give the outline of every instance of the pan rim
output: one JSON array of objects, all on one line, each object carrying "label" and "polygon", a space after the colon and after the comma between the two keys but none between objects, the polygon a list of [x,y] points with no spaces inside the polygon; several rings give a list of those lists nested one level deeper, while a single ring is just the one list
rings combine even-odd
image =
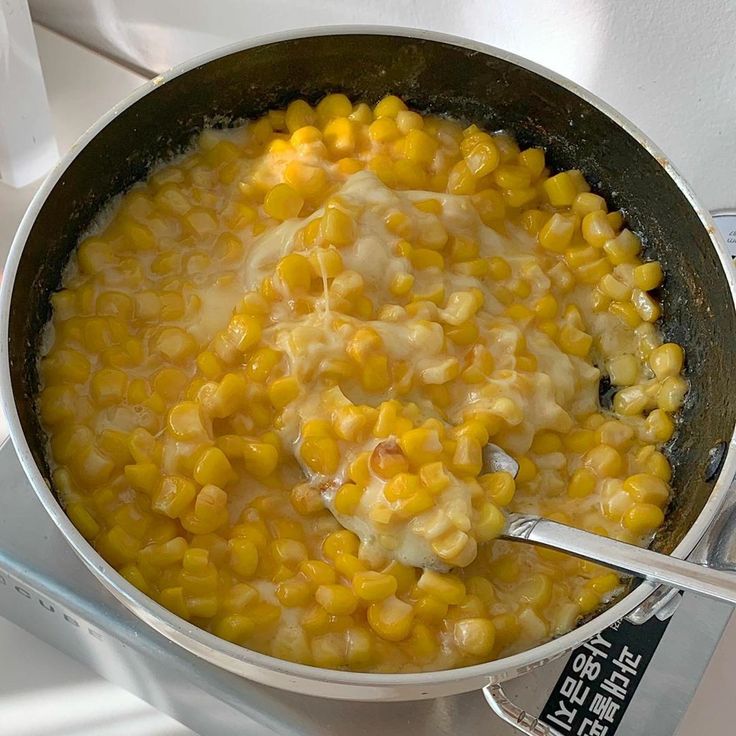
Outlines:
[{"label": "pan rim", "polygon": [[[500,681],[529,670],[566,652],[639,606],[657,586],[645,582],[590,621],[557,638],[520,653],[470,667],[409,674],[377,674],[339,671],[292,663],[231,644],[179,618],[128,583],[94,549],[75,528],[56,499],[33,458],[21,426],[12,387],[8,346],[10,309],[17,272],[28,235],[49,194],[82,149],[115,118],[157,87],[218,58],[261,46],[314,37],[383,35],[446,44],[489,55],[526,69],[571,92],[610,118],[655,158],[688,201],[708,233],[730,289],[732,309],[736,310],[736,274],[719,232],[708,211],[699,204],[693,191],[659,148],[632,123],[592,93],[549,69],[509,52],[479,42],[432,31],[386,26],[336,25],[305,28],[260,36],[206,52],[178,65],[138,87],[86,130],[49,174],[30,203],[12,243],[0,289],[0,400],[6,416],[12,441],[26,475],[45,509],[82,561],[117,599],[144,621],[185,648],[217,665],[251,678],[304,692],[320,683],[330,687],[325,696],[370,699],[379,694],[397,700],[397,689],[415,690],[413,697],[436,695],[439,687],[458,692],[472,688],[471,681]],[[693,525],[670,554],[675,557],[686,558],[706,532],[724,500],[736,471],[736,432],[731,436],[724,464],[709,497]],[[272,680],[265,679],[263,670],[290,678],[287,686]]]}]

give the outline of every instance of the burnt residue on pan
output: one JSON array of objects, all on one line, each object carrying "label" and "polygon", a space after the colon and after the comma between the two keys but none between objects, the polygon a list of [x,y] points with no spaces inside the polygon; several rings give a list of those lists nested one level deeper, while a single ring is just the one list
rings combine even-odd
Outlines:
[{"label": "burnt residue on pan", "polygon": [[284,105],[299,95],[314,102],[329,91],[343,91],[352,98],[373,102],[388,93],[398,94],[415,108],[514,132],[522,145],[542,146],[553,169],[580,168],[613,208],[623,208],[630,227],[642,236],[648,257],[660,259],[667,275],[662,294],[665,318],[661,327],[666,337],[685,347],[691,392],[679,419],[679,430],[666,449],[673,464],[675,492],[665,526],[652,545],[668,553],[691,527],[709,496],[714,480],[703,479],[710,448],[731,437],[736,419],[736,393],[730,389],[730,371],[736,351],[736,321],[729,287],[711,240],[711,236],[661,161],[603,112],[569,90],[514,63],[481,52],[434,41],[393,36],[353,34],[288,40],[233,53],[154,86],[150,92],[111,120],[72,161],[44,202],[28,237],[15,282],[10,320],[11,377],[21,421],[37,465],[48,475],[44,452],[45,444],[33,403],[38,381],[36,362],[43,327],[49,317],[49,294],[59,287],[62,268],[81,235],[110,200],[144,177],[157,162],[182,152],[206,124],[229,125]]}]

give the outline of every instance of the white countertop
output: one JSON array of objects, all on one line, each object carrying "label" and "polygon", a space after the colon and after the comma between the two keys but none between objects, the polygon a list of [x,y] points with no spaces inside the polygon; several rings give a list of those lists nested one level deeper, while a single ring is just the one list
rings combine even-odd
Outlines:
[{"label": "white countertop", "polygon": [[[647,4],[648,25],[635,28],[640,37],[634,46],[646,52],[648,39],[657,36],[657,58],[650,66],[640,67],[629,57],[611,52],[621,34],[634,33],[631,28],[608,17],[602,0],[576,4],[583,7],[590,27],[576,50],[572,47],[564,13],[557,23],[546,17],[541,24],[519,13],[530,5],[524,0],[502,15],[506,22],[530,26],[506,37],[513,49],[578,79],[626,113],[658,142],[692,182],[708,207],[736,207],[736,190],[732,178],[736,165],[736,98],[732,87],[736,57],[725,66],[712,63],[718,40],[725,39],[723,25],[714,24],[714,2],[675,3],[682,14],[665,13],[668,2]],[[0,619],[0,736],[182,736],[193,733],[7,621]],[[66,151],[76,137],[102,113],[145,79],[40,27],[35,28],[60,151]],[[736,703],[722,694],[736,691],[736,626],[732,621],[681,727],[680,736],[715,736],[730,732],[736,715]],[[0,260],[4,258],[17,225],[37,185],[14,191],[0,181]],[[662,96],[662,111],[700,105],[720,91],[723,106],[711,125],[695,127],[669,114],[658,117],[651,97]],[[687,54],[675,42],[667,43],[667,33],[675,33],[678,22],[712,29],[711,46],[688,49]],[[231,40],[224,31],[210,29],[204,16],[201,34],[187,35],[192,53]],[[325,0],[311,22],[316,24],[326,14],[334,22],[368,20],[363,13],[347,13],[344,5]],[[477,26],[469,10],[481,12],[480,3],[466,2],[460,28],[455,17],[445,24],[445,30],[459,33]],[[421,23],[421,3],[405,2],[406,18],[390,17],[390,22],[431,27],[440,22]],[[600,69],[603,58],[615,59],[617,84],[601,89],[610,74]],[[693,98],[696,74],[704,73],[701,100]],[[254,14],[254,32],[268,31]],[[130,13],[141,12],[142,3],[129,3]],[[185,19],[193,12],[188,5],[182,12]],[[35,4],[46,10],[49,4],[42,0]],[[595,56],[598,66],[585,66]],[[251,13],[263,3],[252,2]],[[688,99],[672,100],[679,93]],[[37,714],[30,724],[29,711]],[[309,2],[299,2],[302,12]],[[590,10],[597,6],[599,17]],[[383,3],[364,3],[369,7]]]}]

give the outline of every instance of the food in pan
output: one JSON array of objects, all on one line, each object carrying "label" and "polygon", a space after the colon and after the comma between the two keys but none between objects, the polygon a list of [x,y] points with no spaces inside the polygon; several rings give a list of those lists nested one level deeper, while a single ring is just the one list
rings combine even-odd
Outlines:
[{"label": "food in pan", "polygon": [[[560,553],[498,540],[506,509],[535,513],[636,544],[646,544],[663,521],[672,470],[661,448],[675,432],[675,415],[687,392],[681,346],[663,341],[659,328],[661,265],[642,261],[642,242],[575,169],[552,174],[539,147],[521,150],[512,136],[409,110],[402,100],[389,95],[372,107],[332,93],[313,106],[300,99],[233,130],[204,130],[191,151],[165,164],[111,205],[73,254],[56,294],[45,343],[38,408],[48,436],[54,486],[74,525],[128,581],[178,615],[236,644],[299,663],[372,672],[408,672],[465,666],[519,651],[566,632],[602,605],[621,585],[616,573]],[[482,471],[482,449],[490,440],[519,461],[519,475]],[[339,517],[354,519],[361,536],[340,527]]]}]

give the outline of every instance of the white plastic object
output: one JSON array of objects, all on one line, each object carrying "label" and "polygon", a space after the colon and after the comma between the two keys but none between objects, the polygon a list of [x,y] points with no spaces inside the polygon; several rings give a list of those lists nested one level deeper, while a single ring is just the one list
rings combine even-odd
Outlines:
[{"label": "white plastic object", "polygon": [[50,111],[28,7],[27,0],[0,0],[0,180],[13,187],[20,188],[40,178],[55,164],[59,157],[57,144],[54,136]]}]

